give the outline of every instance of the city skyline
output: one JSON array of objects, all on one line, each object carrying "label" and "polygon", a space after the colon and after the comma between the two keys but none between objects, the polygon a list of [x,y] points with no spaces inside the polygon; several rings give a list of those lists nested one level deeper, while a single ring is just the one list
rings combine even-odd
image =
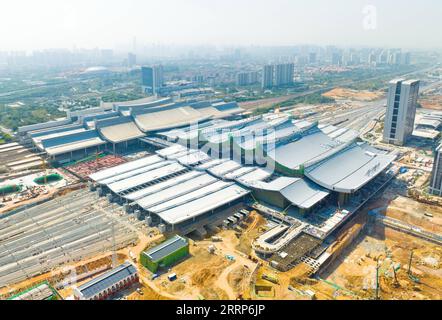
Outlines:
[{"label": "city skyline", "polygon": [[[105,47],[111,48],[140,46],[153,43],[165,45],[262,46],[284,46],[304,44],[320,45],[382,46],[412,48],[442,48],[436,32],[429,31],[442,29],[442,22],[438,18],[442,12],[442,3],[432,0],[423,1],[417,6],[407,6],[408,1],[395,0],[387,2],[358,0],[349,2],[341,0],[330,1],[316,0],[307,2],[280,0],[273,2],[271,6],[265,1],[210,1],[193,0],[187,1],[168,0],[160,2],[131,0],[124,3],[118,0],[104,1],[63,1],[43,0],[38,3],[26,0],[8,1],[2,5],[4,9],[0,13],[0,33],[2,40],[0,51],[15,50],[39,50],[49,48],[63,48],[82,47],[86,48]],[[402,32],[396,33],[398,26]],[[400,11],[396,10],[400,3]]]}]

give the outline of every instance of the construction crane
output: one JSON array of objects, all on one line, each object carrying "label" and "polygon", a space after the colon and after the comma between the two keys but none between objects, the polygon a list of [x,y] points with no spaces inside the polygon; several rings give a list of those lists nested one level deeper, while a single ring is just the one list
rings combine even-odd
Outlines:
[{"label": "construction crane", "polygon": [[411,250],[409,261],[408,270],[408,275],[412,274],[411,273],[411,266],[414,252],[415,251]]},{"label": "construction crane", "polygon": [[408,276],[413,282],[418,283],[420,282],[420,279],[418,277],[414,276],[411,270],[412,261],[414,253],[414,250],[411,250],[409,261],[408,270]]},{"label": "construction crane", "polygon": [[379,272],[380,266],[379,261],[377,261],[376,270],[376,284],[375,299],[378,300],[380,299],[379,294],[380,289],[379,276]]}]

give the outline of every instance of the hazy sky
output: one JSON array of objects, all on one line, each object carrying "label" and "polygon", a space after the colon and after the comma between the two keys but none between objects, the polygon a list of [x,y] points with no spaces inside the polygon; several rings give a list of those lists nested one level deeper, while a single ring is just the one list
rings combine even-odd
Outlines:
[{"label": "hazy sky", "polygon": [[[46,48],[76,47],[93,48],[113,48],[122,44],[130,44],[135,36],[139,45],[147,43],[233,45],[272,45],[321,44],[383,46],[424,48],[429,47],[442,48],[442,1],[436,0],[248,0],[0,0],[0,50],[26,50]],[[372,8],[376,9],[374,17]]]}]

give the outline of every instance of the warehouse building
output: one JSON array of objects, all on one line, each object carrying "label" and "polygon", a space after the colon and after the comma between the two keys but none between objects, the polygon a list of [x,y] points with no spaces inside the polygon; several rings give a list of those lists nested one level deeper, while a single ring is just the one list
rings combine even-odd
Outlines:
[{"label": "warehouse building", "polygon": [[119,266],[88,282],[78,287],[74,287],[73,291],[75,300],[104,300],[111,297],[119,291],[131,286],[139,281],[138,273],[134,265],[128,261]]},{"label": "warehouse building", "polygon": [[169,267],[189,255],[189,244],[188,240],[184,238],[177,235],[172,238],[153,248],[147,251],[141,253],[140,260],[141,264],[149,270],[154,273],[160,269],[164,269]]}]

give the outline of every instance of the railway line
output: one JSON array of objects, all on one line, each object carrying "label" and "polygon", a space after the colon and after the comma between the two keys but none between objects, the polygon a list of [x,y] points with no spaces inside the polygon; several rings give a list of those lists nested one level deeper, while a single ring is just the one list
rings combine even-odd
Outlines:
[{"label": "railway line", "polygon": [[113,240],[112,225],[114,229],[115,245],[117,250],[137,241],[136,228],[131,226],[127,216],[115,218],[116,214],[109,203],[102,199],[97,202],[96,195],[85,190],[81,190],[67,195],[15,213],[0,219],[0,287],[19,282],[29,278],[52,270],[67,263],[81,260],[113,249]]}]

